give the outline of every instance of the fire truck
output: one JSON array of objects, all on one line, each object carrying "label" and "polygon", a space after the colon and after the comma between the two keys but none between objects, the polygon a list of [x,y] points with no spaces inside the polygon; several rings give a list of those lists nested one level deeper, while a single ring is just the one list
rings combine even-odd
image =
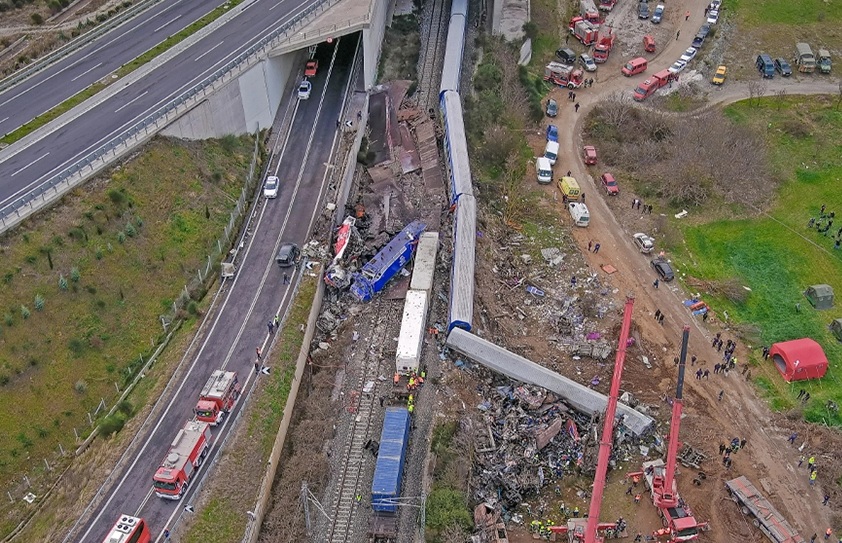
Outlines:
[{"label": "fire truck", "polygon": [[584,46],[591,46],[598,40],[599,28],[581,17],[573,17],[569,24],[569,30]]},{"label": "fire truck", "polygon": [[593,56],[594,62],[598,64],[606,62],[613,47],[615,36],[613,33],[613,29],[609,27],[606,33],[603,31],[601,36],[598,37],[593,51]]},{"label": "fire truck", "polygon": [[147,524],[143,519],[124,514],[119,517],[119,518],[106,537],[103,543],[150,543],[151,539],[151,535]]},{"label": "fire truck", "polygon": [[548,64],[545,68],[544,79],[550,81],[555,84],[572,89],[580,87],[583,82],[583,74],[582,70],[553,61]]},{"label": "fire truck", "polygon": [[186,489],[190,480],[203,462],[209,451],[212,437],[209,423],[193,420],[187,422],[184,428],[179,431],[161,465],[153,477],[155,492],[158,497],[166,499],[179,500]]},{"label": "fire truck", "polygon": [[199,400],[194,410],[199,421],[207,422],[213,426],[218,425],[235,404],[240,394],[240,387],[236,372],[220,370],[215,370],[210,377],[201,392]]}]

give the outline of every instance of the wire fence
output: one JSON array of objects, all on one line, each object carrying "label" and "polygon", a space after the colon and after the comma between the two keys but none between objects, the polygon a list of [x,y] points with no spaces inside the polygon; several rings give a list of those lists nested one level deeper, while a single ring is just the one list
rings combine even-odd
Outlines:
[{"label": "wire fence", "polygon": [[[240,75],[263,58],[273,48],[291,40],[293,34],[340,0],[318,0],[296,17],[266,36],[210,75],[204,80],[139,121],[109,141],[51,177],[19,198],[15,199],[0,210],[0,234],[12,228],[34,213],[60,199],[63,195],[126,154],[137,146],[143,144],[172,122]],[[348,21],[342,25],[335,25],[329,30],[337,31],[356,22]]]}]

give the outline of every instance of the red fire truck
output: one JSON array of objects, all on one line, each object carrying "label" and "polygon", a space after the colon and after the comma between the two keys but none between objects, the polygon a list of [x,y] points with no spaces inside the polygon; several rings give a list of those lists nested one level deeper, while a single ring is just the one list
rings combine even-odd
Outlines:
[{"label": "red fire truck", "polygon": [[147,524],[144,519],[123,514],[119,518],[108,534],[103,543],[150,543],[151,539],[151,535]]},{"label": "red fire truck", "polygon": [[153,478],[156,495],[161,498],[175,500],[179,500],[185,491],[190,480],[203,462],[209,451],[212,437],[209,423],[194,420],[188,422],[178,433],[161,465],[156,472]]},{"label": "red fire truck", "polygon": [[218,425],[235,404],[240,394],[240,388],[236,372],[220,370],[215,370],[210,377],[201,392],[199,400],[194,410],[199,421],[207,422],[213,426]]}]

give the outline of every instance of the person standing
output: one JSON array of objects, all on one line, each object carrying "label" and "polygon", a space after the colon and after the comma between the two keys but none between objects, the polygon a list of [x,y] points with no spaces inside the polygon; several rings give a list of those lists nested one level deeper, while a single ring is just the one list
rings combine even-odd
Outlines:
[{"label": "person standing", "polygon": [[580,106],[580,105],[577,101],[574,106],[576,112],[578,113]]},{"label": "person standing", "polygon": [[724,390],[721,390],[718,395],[718,401],[722,401],[724,394]]},{"label": "person standing", "polygon": [[256,347],[256,353],[257,359],[258,361],[262,361],[262,352],[260,347]]},{"label": "person standing", "polygon": [[600,244],[598,241],[596,244],[595,242],[593,253],[594,251],[594,254],[598,253],[601,245]]},{"label": "person standing", "polygon": [[680,30],[678,30],[676,34],[676,42],[679,38],[680,36]]}]

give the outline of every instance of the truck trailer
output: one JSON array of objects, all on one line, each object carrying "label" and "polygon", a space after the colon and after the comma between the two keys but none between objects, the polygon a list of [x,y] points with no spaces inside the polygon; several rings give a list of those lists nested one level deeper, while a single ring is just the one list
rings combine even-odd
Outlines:
[{"label": "truck trailer", "polygon": [[240,387],[236,372],[220,370],[215,370],[210,377],[203,388],[194,411],[199,421],[207,422],[213,426],[218,425],[226,414],[232,409],[240,394]]},{"label": "truck trailer", "polygon": [[425,335],[428,304],[428,297],[426,292],[418,290],[407,290],[396,352],[396,372],[400,374],[406,374],[419,371],[423,342]]},{"label": "truck trailer", "polygon": [[210,445],[212,438],[209,423],[194,420],[188,422],[183,429],[179,430],[167,454],[153,477],[153,483],[156,495],[164,499],[177,500],[181,498],[193,476],[203,462],[210,450]]},{"label": "truck trailer", "polygon": [[805,543],[805,540],[744,475],[725,482],[726,489],[731,499],[740,506],[742,513],[751,519],[754,526],[758,528],[774,543]]}]

